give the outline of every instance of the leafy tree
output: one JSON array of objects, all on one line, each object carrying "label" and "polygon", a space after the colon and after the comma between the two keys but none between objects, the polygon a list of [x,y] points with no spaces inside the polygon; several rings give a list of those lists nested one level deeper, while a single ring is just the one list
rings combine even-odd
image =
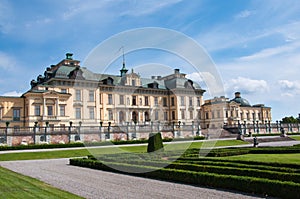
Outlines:
[{"label": "leafy tree", "polygon": [[292,116],[288,117],[286,117],[282,118],[282,123],[298,123],[299,121],[299,119],[297,118],[295,118]]}]

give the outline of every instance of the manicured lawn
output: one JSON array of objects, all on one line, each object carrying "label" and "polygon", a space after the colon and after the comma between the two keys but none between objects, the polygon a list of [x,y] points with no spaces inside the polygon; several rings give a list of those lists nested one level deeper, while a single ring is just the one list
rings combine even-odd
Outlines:
[{"label": "manicured lawn", "polygon": [[170,144],[168,144],[164,145],[167,146],[164,148],[168,151],[169,150],[180,150],[190,148],[198,148],[200,149],[201,147],[206,148],[216,147],[225,146],[231,146],[238,145],[249,144],[249,143],[244,141],[238,140],[221,140],[217,141],[205,141],[189,143]]},{"label": "manicured lawn", "polygon": [[[148,146],[144,145],[145,146],[128,146],[124,147],[120,146],[118,147],[98,148],[65,150],[54,151],[36,152],[31,152],[17,153],[19,152],[14,153],[0,154],[0,161],[20,160],[41,159],[67,158],[74,157],[79,157],[86,156],[92,154],[111,154],[116,153],[133,152],[135,153],[146,152]],[[169,144],[165,145],[165,150],[168,151],[177,150],[181,150],[189,148],[200,148],[201,146],[210,146],[208,147],[217,146],[227,146],[243,144],[247,144],[247,142],[236,140],[222,140],[216,142],[208,141],[203,145],[203,142],[183,143],[173,144]]]},{"label": "manicured lawn", "polygon": [[286,163],[299,164],[300,167],[300,154],[298,153],[292,153],[290,154],[250,154],[234,156],[221,157],[220,159],[233,160],[243,160],[250,161],[267,162]]},{"label": "manicured lawn", "polygon": [[300,136],[294,135],[293,136],[289,136],[290,138],[300,141]]},{"label": "manicured lawn", "polygon": [[55,188],[47,184],[32,178],[18,174],[4,168],[0,167],[0,198],[23,198],[21,199],[30,198],[48,198],[46,199],[54,198],[52,199],[61,198],[82,198],[80,197],[72,194]]}]

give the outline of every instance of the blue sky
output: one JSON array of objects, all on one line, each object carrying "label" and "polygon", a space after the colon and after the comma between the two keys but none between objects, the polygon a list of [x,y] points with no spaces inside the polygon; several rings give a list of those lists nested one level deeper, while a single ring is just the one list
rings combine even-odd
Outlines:
[{"label": "blue sky", "polygon": [[[204,0],[159,0],[132,1],[118,0],[113,1],[69,0],[52,1],[48,0],[0,0],[0,95],[16,95],[27,91],[31,80],[44,73],[45,68],[60,61],[64,57],[66,52],[73,52],[75,59],[83,61],[92,49],[100,43],[113,35],[133,28],[154,27],[160,27],[179,31],[198,42],[209,55],[215,64],[223,81],[227,97],[232,98],[235,91],[240,91],[243,97],[247,98],[251,104],[263,103],[272,107],[273,121],[280,119],[285,116],[297,116],[300,111],[299,101],[300,95],[300,4],[295,0],[234,1]],[[191,78],[200,82],[201,86],[205,87],[198,74],[185,66],[186,62],[167,53],[153,50],[147,50],[126,55],[126,63],[128,68],[153,62],[169,66],[173,68],[179,68]],[[114,64],[121,66],[121,61],[117,60]],[[206,99],[212,96],[205,95]],[[117,68],[114,73],[118,73]]]}]

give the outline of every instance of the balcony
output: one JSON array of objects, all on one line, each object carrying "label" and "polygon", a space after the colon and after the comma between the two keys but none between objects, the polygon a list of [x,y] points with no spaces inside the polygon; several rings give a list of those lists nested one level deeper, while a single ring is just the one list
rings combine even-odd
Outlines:
[{"label": "balcony", "polygon": [[42,120],[47,121],[58,121],[58,119],[59,121],[58,116],[44,116],[43,115]]}]

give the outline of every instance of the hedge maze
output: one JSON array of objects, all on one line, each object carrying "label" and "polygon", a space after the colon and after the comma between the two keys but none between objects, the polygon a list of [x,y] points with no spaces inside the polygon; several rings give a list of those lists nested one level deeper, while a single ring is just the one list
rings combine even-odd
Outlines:
[{"label": "hedge maze", "polygon": [[261,194],[265,196],[273,196],[283,198],[300,198],[300,164],[294,164],[235,160],[230,160],[217,158],[221,156],[227,156],[247,154],[291,153],[300,154],[300,146],[293,147],[251,148],[241,148],[217,149],[213,150],[205,157],[199,156],[199,149],[188,149],[184,154],[180,151],[132,154],[132,153],[113,154],[109,155],[91,156],[85,158],[71,159],[69,164],[73,165],[87,167],[106,171],[122,173],[144,177],[195,185],[221,188],[241,191],[250,193]]}]

